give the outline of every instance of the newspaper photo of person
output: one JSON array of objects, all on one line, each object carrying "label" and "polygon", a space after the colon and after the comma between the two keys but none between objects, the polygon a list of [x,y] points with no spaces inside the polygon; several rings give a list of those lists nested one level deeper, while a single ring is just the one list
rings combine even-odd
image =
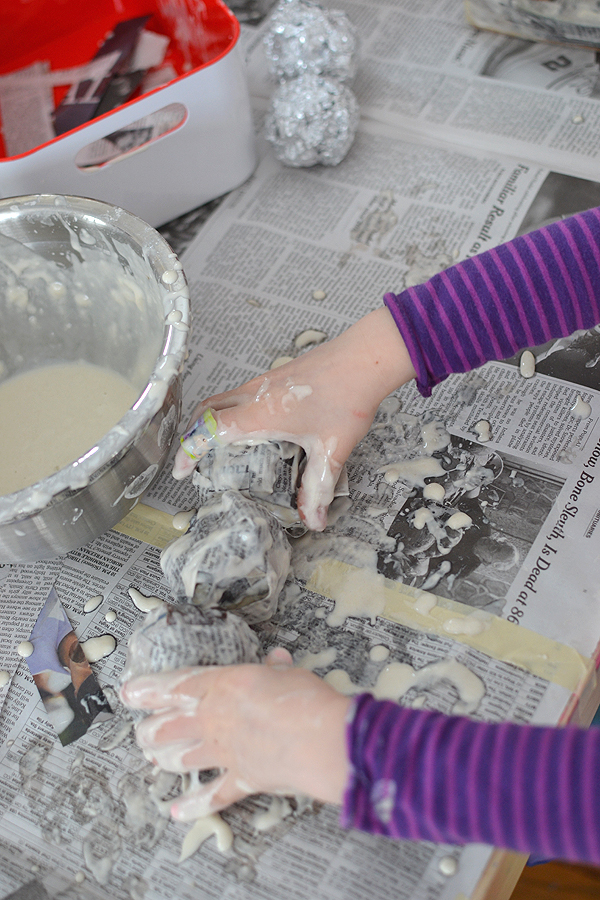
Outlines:
[{"label": "newspaper photo of person", "polygon": [[34,650],[27,659],[29,668],[49,718],[63,745],[67,745],[82,736],[99,716],[106,718],[112,711],[109,704],[94,675],[80,643],[66,615],[56,591],[53,586],[29,637]]}]

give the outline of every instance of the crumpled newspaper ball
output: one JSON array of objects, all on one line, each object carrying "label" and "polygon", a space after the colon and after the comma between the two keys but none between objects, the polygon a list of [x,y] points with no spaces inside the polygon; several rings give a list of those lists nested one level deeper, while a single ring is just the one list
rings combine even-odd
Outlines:
[{"label": "crumpled newspaper ball", "polygon": [[123,683],[134,677],[191,666],[228,665],[243,663],[255,663],[260,661],[260,646],[258,638],[245,621],[235,614],[213,609],[206,610],[189,604],[181,605],[162,603],[150,611],[143,620],[134,630],[128,642],[126,662],[121,677]]},{"label": "crumpled newspaper ball", "polygon": [[274,92],[265,121],[265,136],[272,145],[276,156],[282,163],[294,167],[309,167],[317,164],[336,165],[345,157],[354,139],[359,120],[359,105],[352,91],[344,85],[332,79],[313,75],[305,75],[288,82],[282,82]]},{"label": "crumpled newspaper ball", "polygon": [[336,10],[325,10],[319,5],[309,0],[284,0],[272,13],[268,30],[264,38],[265,51],[270,72],[278,81],[294,78],[300,75],[309,74],[330,76],[342,81],[350,80],[355,75],[358,40],[356,30],[344,11]]},{"label": "crumpled newspaper ball", "polygon": [[305,452],[298,445],[284,441],[270,441],[254,444],[240,443],[211,448],[197,463],[192,478],[193,483],[198,489],[198,505],[202,506],[216,493],[228,490],[235,490],[266,507],[282,526],[287,529],[295,536],[304,533],[306,529],[301,523],[296,501],[299,485],[305,462]]},{"label": "crumpled newspaper ball", "polygon": [[289,571],[291,549],[282,527],[266,508],[235,491],[227,491],[213,495],[196,513],[187,532],[167,546],[161,553],[161,566],[168,584],[177,602],[194,604],[207,608],[233,610],[250,623],[265,621],[275,613],[280,593]]}]

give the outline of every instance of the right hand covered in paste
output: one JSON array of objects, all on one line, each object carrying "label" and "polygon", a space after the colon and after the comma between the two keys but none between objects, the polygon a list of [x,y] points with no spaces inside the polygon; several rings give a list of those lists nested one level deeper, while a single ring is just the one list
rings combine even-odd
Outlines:
[{"label": "right hand covered in paste", "polygon": [[[207,410],[213,411],[215,438],[206,445],[258,440],[285,440],[301,446],[306,451],[307,459],[298,496],[298,512],[309,529],[320,531],[326,527],[327,512],[340,471],[353,448],[367,433],[380,403],[392,391],[415,376],[409,354],[389,311],[382,307],[365,316],[336,338],[311,350],[288,363],[255,378],[238,388],[207,398],[195,410],[192,421],[196,420]],[[179,480],[192,472],[196,463],[179,448],[172,475]]]},{"label": "right hand covered in paste", "polygon": [[138,742],[148,756],[164,770],[183,773],[218,768],[221,774],[173,802],[171,813],[177,819],[187,821],[214,813],[247,796],[258,793],[307,794],[315,799],[340,804],[350,771],[345,744],[346,720],[353,702],[307,670],[293,667],[290,654],[282,648],[274,648],[262,664],[187,668],[134,678],[121,687],[121,698],[126,705],[152,713],[138,724],[136,732]]}]

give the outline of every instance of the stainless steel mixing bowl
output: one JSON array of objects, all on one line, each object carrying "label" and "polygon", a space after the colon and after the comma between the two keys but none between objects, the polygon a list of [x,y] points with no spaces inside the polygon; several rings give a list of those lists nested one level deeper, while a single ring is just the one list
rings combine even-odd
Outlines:
[{"label": "stainless steel mixing bowl", "polygon": [[182,268],[174,253],[157,231],[132,214],[108,204],[84,198],[49,195],[36,195],[0,200],[0,380],[44,364],[82,361],[110,368],[130,381],[140,393],[137,400],[115,427],[79,459],[36,484],[0,498],[0,563],[16,563],[56,557],[87,543],[116,524],[135,504],[163,467],[179,422],[181,407],[181,373],[186,355],[189,326],[189,296]]}]

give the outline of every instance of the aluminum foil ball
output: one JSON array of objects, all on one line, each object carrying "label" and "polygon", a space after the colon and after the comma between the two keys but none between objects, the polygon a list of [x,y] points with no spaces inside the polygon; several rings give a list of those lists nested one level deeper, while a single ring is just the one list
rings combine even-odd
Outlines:
[{"label": "aluminum foil ball", "polygon": [[350,80],[355,74],[358,43],[357,32],[345,12],[338,10],[326,10],[310,0],[284,0],[272,13],[268,30],[264,38],[265,51],[270,72],[278,81],[291,79],[304,74],[327,75],[342,81]]},{"label": "aluminum foil ball", "polygon": [[296,167],[308,167],[316,164],[337,165],[346,155],[354,139],[359,120],[359,105],[352,91],[344,85],[332,79],[313,75],[305,75],[290,81],[281,83],[272,96],[270,108],[265,120],[265,136],[272,145],[277,158],[286,165]]}]

